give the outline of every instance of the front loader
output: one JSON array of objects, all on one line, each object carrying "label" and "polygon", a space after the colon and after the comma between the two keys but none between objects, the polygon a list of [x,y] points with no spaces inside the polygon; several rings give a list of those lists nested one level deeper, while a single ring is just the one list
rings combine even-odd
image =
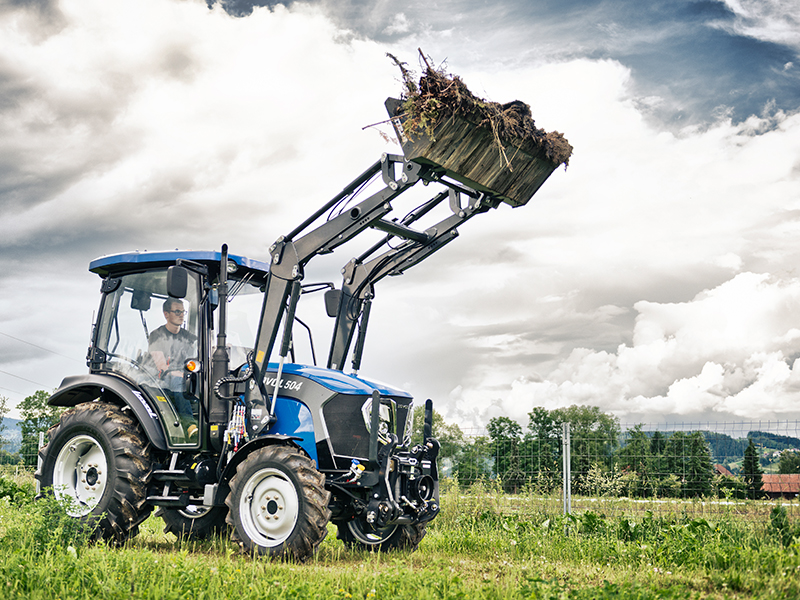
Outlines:
[{"label": "front loader", "polygon": [[[401,126],[404,116],[399,102],[389,99],[386,104],[403,144],[404,155],[386,154],[325,205],[272,245],[267,263],[220,251],[133,252],[97,258],[89,269],[101,277],[101,301],[87,358],[90,373],[65,378],[49,403],[69,408],[48,434],[36,474],[39,494],[53,493],[67,504],[69,514],[91,526],[97,538],[121,542],[136,534],[139,525],[155,509],[176,536],[200,539],[225,531],[247,552],[303,560],[317,550],[331,521],[347,546],[387,550],[416,548],[439,509],[438,441],[432,436],[433,402],[426,401],[423,443],[411,445],[412,399],[409,393],[358,375],[376,282],[389,275],[399,275],[457,238],[459,225],[504,203],[524,205],[558,164],[544,157],[528,157],[527,166],[535,162],[535,176],[527,173],[523,192],[513,176],[501,187],[476,175],[474,157],[469,172],[430,156],[429,147],[451,143],[450,159],[458,153],[457,140],[409,140]],[[326,311],[335,321],[325,367],[294,361],[298,329],[296,310],[302,296],[324,291]],[[303,274],[309,261],[375,229],[380,237],[344,266],[340,289],[328,283],[305,283]],[[438,189],[429,199],[392,218],[402,195],[420,182]],[[383,186],[364,199],[359,198],[375,179]],[[169,358],[177,343],[183,344],[179,359]],[[348,356],[352,356],[350,374],[344,371]]]}]

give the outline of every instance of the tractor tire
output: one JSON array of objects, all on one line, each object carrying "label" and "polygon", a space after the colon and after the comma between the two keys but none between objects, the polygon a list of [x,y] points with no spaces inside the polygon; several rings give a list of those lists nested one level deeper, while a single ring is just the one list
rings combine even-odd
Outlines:
[{"label": "tractor tire", "polygon": [[326,536],[330,512],[328,505],[330,493],[324,489],[325,477],[317,470],[313,461],[297,448],[283,445],[271,445],[256,450],[239,465],[230,483],[230,492],[225,502],[229,510],[227,521],[232,530],[231,537],[245,552],[285,559],[303,561],[312,555]]},{"label": "tractor tire", "polygon": [[137,534],[139,524],[147,518],[153,508],[145,503],[147,488],[152,472],[149,442],[137,420],[124,409],[112,404],[101,402],[91,402],[78,405],[62,414],[59,423],[48,431],[49,442],[39,450],[39,468],[35,474],[42,494],[54,494],[57,499],[65,501],[68,514],[92,528],[92,538],[120,543]]},{"label": "tractor tire", "polygon": [[398,551],[415,551],[426,533],[426,523],[416,524],[392,525],[384,527],[374,527],[366,522],[363,518],[356,517],[348,520],[334,522],[338,529],[337,538],[343,541],[348,548],[385,552]]},{"label": "tractor tire", "polygon": [[162,518],[165,524],[164,533],[173,533],[179,540],[204,540],[227,531],[226,519],[228,510],[223,506],[206,507],[190,505],[183,509],[159,508],[154,516]]}]

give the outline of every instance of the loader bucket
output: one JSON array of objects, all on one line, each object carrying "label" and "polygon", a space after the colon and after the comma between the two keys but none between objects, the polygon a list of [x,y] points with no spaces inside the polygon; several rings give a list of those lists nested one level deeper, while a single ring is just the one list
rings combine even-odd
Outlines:
[{"label": "loader bucket", "polygon": [[407,118],[403,113],[401,100],[388,98],[385,104],[405,156],[409,160],[434,167],[445,175],[475,190],[492,194],[513,207],[525,205],[549,176],[561,163],[548,157],[545,148],[523,143],[506,143],[502,149],[496,143],[490,127],[480,125],[453,114],[444,116],[437,121],[431,132],[419,131],[408,134],[402,123]]}]

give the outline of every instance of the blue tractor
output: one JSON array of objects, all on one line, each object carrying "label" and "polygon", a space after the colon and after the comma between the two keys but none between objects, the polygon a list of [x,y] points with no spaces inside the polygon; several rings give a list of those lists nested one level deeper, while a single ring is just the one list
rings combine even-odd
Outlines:
[{"label": "blue tractor", "polygon": [[[40,451],[36,477],[39,494],[52,493],[67,503],[70,515],[92,527],[96,538],[120,542],[132,537],[154,509],[176,536],[201,539],[226,530],[246,552],[304,560],[318,548],[331,521],[347,546],[386,550],[416,548],[439,509],[438,441],[432,436],[432,401],[426,401],[422,441],[411,444],[412,397],[406,392],[358,375],[375,284],[385,276],[399,275],[455,239],[459,225],[506,202],[517,206],[525,202],[422,156],[411,156],[404,138],[404,155],[385,155],[303,223],[271,245],[269,263],[219,251],[131,252],[96,259],[89,266],[101,279],[101,300],[87,357],[89,373],[65,378],[49,402],[67,408]],[[293,353],[296,309],[302,295],[323,290],[327,313],[335,320],[326,366],[296,364]],[[343,285],[304,283],[304,268],[313,257],[330,252],[367,230],[379,230],[379,240],[343,267]],[[399,218],[388,218],[399,196],[419,182],[436,185],[440,191]],[[530,196],[557,165],[543,160]],[[446,215],[424,229],[413,227],[438,209]],[[367,184],[381,178],[383,187],[362,200]],[[343,372],[347,357],[352,356],[352,372]],[[399,109],[390,99],[386,105],[395,116]]]}]

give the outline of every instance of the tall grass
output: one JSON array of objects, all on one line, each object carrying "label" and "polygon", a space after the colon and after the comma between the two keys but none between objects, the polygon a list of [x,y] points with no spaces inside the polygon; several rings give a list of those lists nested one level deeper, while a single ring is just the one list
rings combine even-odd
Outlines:
[{"label": "tall grass", "polygon": [[332,527],[318,554],[303,565],[247,557],[225,539],[183,544],[161,531],[161,520],[150,518],[143,524],[140,535],[119,548],[90,542],[81,532],[70,528],[74,521],[58,513],[58,502],[32,501],[22,493],[0,497],[0,598],[134,598],[151,599],[214,598],[315,598],[340,600],[514,598],[578,599],[591,598],[639,599],[674,598],[800,598],[800,528],[778,507],[767,521],[755,522],[731,513],[712,519],[681,513],[608,516],[592,511],[564,517],[556,503],[532,493],[510,499],[493,487],[449,488],[442,496],[442,513],[431,523],[417,553],[381,554],[346,550]]}]

